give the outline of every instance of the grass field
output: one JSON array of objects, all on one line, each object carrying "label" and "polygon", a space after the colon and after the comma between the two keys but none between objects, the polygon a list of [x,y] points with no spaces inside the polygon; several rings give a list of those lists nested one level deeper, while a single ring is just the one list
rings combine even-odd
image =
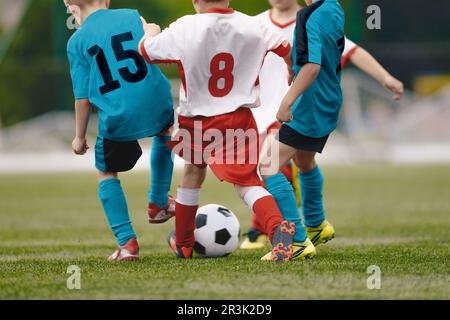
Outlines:
[{"label": "grass field", "polygon": [[[105,259],[114,250],[114,242],[103,215],[97,196],[95,174],[8,176],[0,176],[0,299],[353,299],[450,299],[450,249],[450,167],[414,167],[366,166],[361,167],[326,167],[326,208],[337,231],[337,239],[320,248],[318,257],[312,261],[281,264],[260,262],[259,257],[266,251],[248,252],[238,251],[229,257],[221,259],[195,259],[191,261],[177,261],[166,246],[166,236],[174,222],[161,226],[151,226],[146,223],[145,209],[148,175],[140,172],[123,176],[123,184],[126,189],[133,221],[140,238],[142,260],[138,263],[108,264]],[[204,188],[202,203],[219,203],[227,206],[240,216],[243,231],[249,226],[250,216],[230,186],[218,182],[210,177]],[[368,290],[366,269],[371,265],[380,266],[382,274],[382,290]],[[81,290],[66,289],[67,269],[71,264],[81,267]],[[289,286],[291,290],[279,290],[280,285]]]}]

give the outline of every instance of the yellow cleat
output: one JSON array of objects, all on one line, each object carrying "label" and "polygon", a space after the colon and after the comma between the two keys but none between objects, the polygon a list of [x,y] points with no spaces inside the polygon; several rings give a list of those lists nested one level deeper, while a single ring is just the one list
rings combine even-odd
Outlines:
[{"label": "yellow cleat", "polygon": [[328,242],[335,238],[335,232],[334,228],[329,222],[325,220],[319,227],[312,228],[310,227],[306,227],[306,232],[309,239],[311,239],[312,243],[316,246],[327,243]]},{"label": "yellow cleat", "polygon": [[261,261],[272,261],[272,252],[270,252],[268,253],[261,258]]},{"label": "yellow cleat", "polygon": [[[314,258],[317,254],[316,249],[311,240],[308,239],[302,243],[296,242],[293,243],[293,255],[292,260],[302,260]],[[272,252],[270,252],[261,258],[262,261],[271,261],[272,259]]]},{"label": "yellow cleat", "polygon": [[302,243],[296,242],[293,243],[293,259],[301,260],[310,259],[316,256],[317,254],[316,249],[314,245],[311,241],[312,240],[308,239]]},{"label": "yellow cleat", "polygon": [[263,234],[256,230],[251,228],[247,234],[245,234],[245,238],[240,247],[241,249],[246,250],[253,250],[262,249],[266,247],[269,241],[268,236]]}]

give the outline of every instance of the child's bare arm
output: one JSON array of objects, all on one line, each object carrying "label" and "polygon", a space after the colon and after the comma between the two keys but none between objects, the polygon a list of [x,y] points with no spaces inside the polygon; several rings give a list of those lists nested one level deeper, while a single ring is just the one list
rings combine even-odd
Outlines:
[{"label": "child's bare arm", "polygon": [[91,104],[88,99],[82,99],[80,100],[76,100],[75,104],[76,124],[76,134],[72,144],[72,148],[75,154],[80,155],[84,155],[90,147],[87,144],[86,135],[89,119],[90,114]]},{"label": "child's bare arm", "polygon": [[392,97],[396,100],[399,100],[402,96],[404,92],[404,87],[403,83],[391,75],[371,54],[364,49],[359,46],[351,57],[350,60],[354,65],[367,74],[376,80],[395,95]]},{"label": "child's bare arm", "polygon": [[283,100],[277,115],[277,119],[282,122],[288,122],[292,120],[292,114],[291,109],[295,102],[312,84],[316,79],[320,72],[321,66],[317,64],[311,63],[306,63],[302,68],[293,84]]},{"label": "child's bare arm", "polygon": [[[141,47],[141,43],[147,39],[147,38],[151,38],[156,36],[161,33],[161,29],[160,26],[157,25],[152,23],[147,23],[145,19],[142,16],[141,19],[143,26],[144,31],[144,35],[141,40],[139,46],[139,51],[141,51],[142,45]],[[144,53],[140,52],[141,55]]]},{"label": "child's bare arm", "polygon": [[141,16],[141,20],[143,24],[144,34],[145,32],[144,38],[153,37],[161,33],[161,28],[159,25],[152,23],[147,23],[145,19],[142,17]]}]

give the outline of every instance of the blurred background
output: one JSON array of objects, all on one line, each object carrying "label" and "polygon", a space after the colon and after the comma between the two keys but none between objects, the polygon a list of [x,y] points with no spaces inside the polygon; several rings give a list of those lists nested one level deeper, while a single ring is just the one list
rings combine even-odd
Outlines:
[{"label": "blurred background", "polygon": [[[346,29],[348,37],[371,52],[391,73],[405,83],[407,91],[401,102],[392,102],[389,94],[376,82],[350,66],[344,72],[343,81],[345,100],[340,126],[321,161],[328,163],[388,162],[397,163],[450,163],[450,37],[446,12],[450,12],[450,2],[446,0],[435,0],[427,2],[420,0],[340,0],[347,14]],[[74,133],[73,100],[66,51],[66,42],[74,30],[68,30],[66,23],[69,17],[62,0],[0,0],[0,172],[5,173],[33,171],[73,171],[93,168],[93,153],[82,159],[73,156],[69,147]],[[125,7],[138,9],[147,20],[157,23],[164,27],[180,16],[193,13],[191,0],[112,0],[113,8]],[[233,0],[232,6],[245,13],[254,15],[269,8],[267,0]],[[382,8],[382,30],[368,30],[366,26],[366,8],[374,3]],[[176,68],[163,67],[164,71],[173,81],[176,96],[179,84]],[[90,127],[92,137],[96,133],[95,115]],[[145,169],[147,161],[143,160],[138,166]],[[91,147],[95,140],[90,139]]]}]

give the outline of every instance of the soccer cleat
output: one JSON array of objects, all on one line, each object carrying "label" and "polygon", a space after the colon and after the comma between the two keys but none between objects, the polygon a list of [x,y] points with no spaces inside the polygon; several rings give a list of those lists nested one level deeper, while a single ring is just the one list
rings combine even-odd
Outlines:
[{"label": "soccer cleat", "polygon": [[253,228],[250,228],[248,232],[244,234],[245,238],[240,247],[241,249],[248,250],[262,249],[265,248],[268,241],[268,239],[267,235],[263,234],[257,230]]},{"label": "soccer cleat", "polygon": [[316,249],[314,245],[308,237],[304,242],[300,243],[298,242],[294,242],[293,245],[293,259],[296,259],[300,260],[309,259],[315,257],[317,254]]},{"label": "soccer cleat", "polygon": [[321,244],[324,244],[332,240],[335,236],[335,232],[334,228],[329,222],[325,220],[319,227],[312,228],[310,227],[306,227],[306,232],[309,239],[311,239],[311,240],[315,247]]},{"label": "soccer cleat", "polygon": [[283,261],[290,261],[293,256],[293,241],[295,233],[295,224],[287,221],[283,221],[276,229],[273,237],[272,244],[272,251],[261,258],[261,260],[266,261],[272,261],[276,262]]},{"label": "soccer cleat", "polygon": [[175,254],[177,258],[182,259],[191,259],[193,255],[193,248],[183,247],[181,248],[177,246],[176,241],[176,234],[174,229],[172,232],[170,232],[167,240],[169,245],[171,249]]},{"label": "soccer cleat", "polygon": [[118,262],[131,261],[135,261],[139,260],[139,247],[138,243],[136,239],[131,239],[123,246],[119,246],[119,247],[108,259],[109,262]]},{"label": "soccer cleat", "polygon": [[174,198],[170,196],[169,197],[169,203],[167,207],[165,208],[159,208],[156,204],[152,203],[149,204],[148,211],[148,220],[150,224],[159,224],[167,222],[170,219],[175,216],[175,210],[176,202]]}]

